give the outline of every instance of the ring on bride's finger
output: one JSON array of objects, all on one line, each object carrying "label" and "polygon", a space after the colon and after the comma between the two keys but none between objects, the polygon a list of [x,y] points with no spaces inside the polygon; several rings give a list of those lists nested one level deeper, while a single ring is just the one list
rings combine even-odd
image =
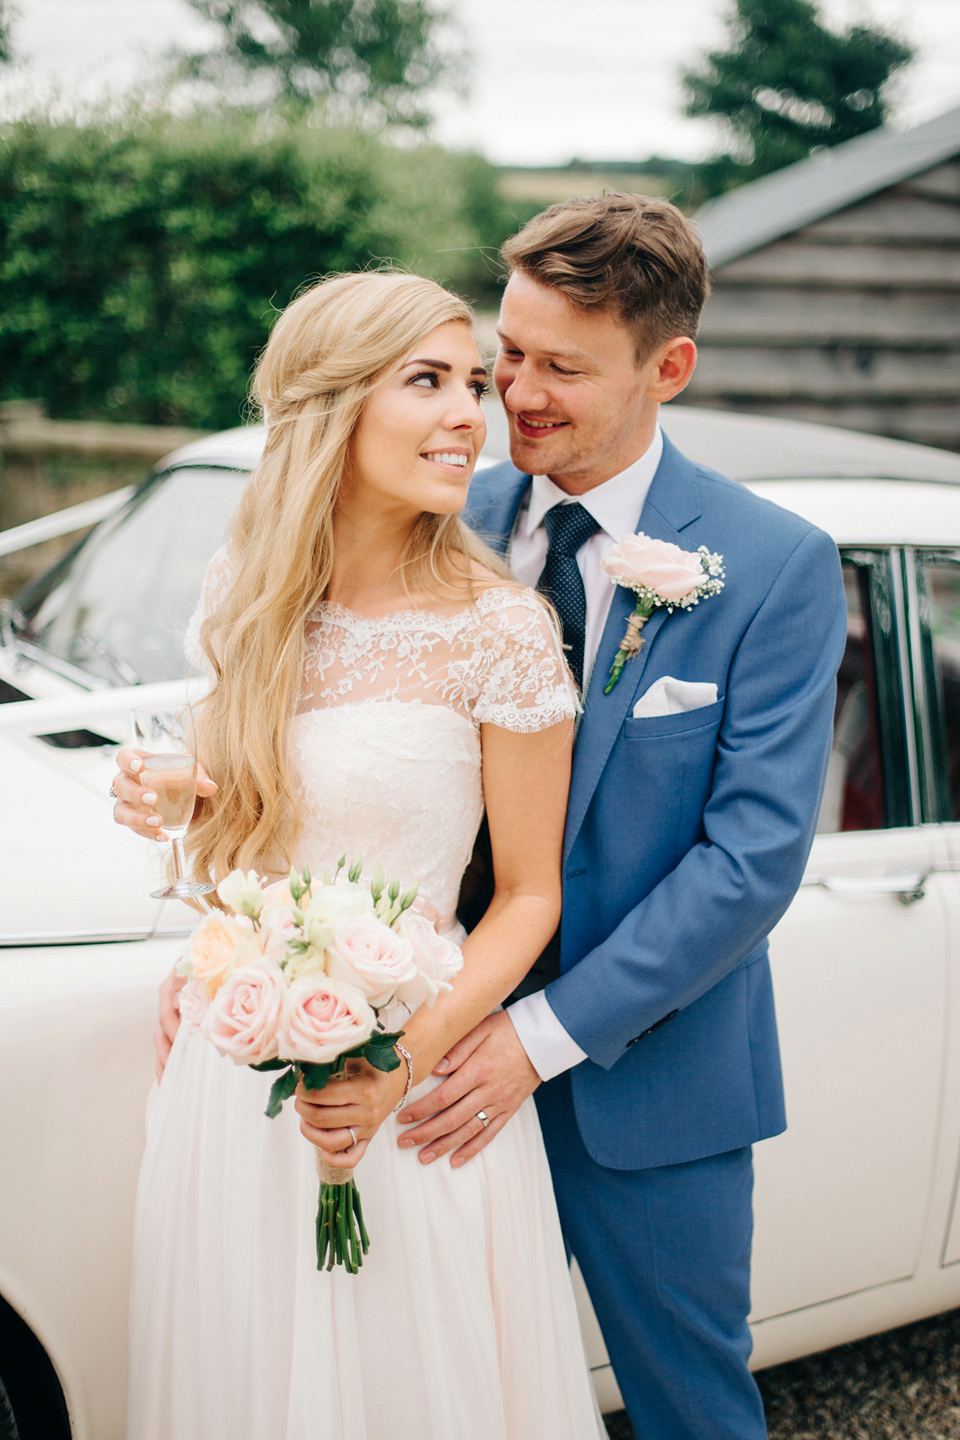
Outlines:
[{"label": "ring on bride's finger", "polygon": [[485,1129],[490,1124],[490,1119],[485,1112],[482,1110],[476,1113],[476,1118],[480,1120]]},{"label": "ring on bride's finger", "polygon": [[119,798],[116,793],[113,782],[111,782],[108,793],[111,798],[115,799]]},{"label": "ring on bride's finger", "polygon": [[347,1128],[351,1136],[353,1146],[356,1146],[358,1142],[356,1133],[353,1127],[348,1126]]}]

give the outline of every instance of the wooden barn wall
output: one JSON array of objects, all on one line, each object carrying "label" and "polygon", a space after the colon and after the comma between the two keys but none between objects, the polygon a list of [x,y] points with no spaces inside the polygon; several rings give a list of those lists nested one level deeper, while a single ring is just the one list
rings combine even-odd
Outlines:
[{"label": "wooden barn wall", "polygon": [[954,160],[860,202],[724,266],[714,272],[714,291],[705,310],[699,338],[700,360],[693,380],[683,398],[686,402],[822,422],[960,450],[960,155]]}]

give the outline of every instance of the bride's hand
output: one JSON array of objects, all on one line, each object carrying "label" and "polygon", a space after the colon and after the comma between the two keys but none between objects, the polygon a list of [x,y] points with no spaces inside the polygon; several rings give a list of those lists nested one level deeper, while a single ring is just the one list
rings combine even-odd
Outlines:
[{"label": "bride's hand", "polygon": [[[161,818],[154,808],[157,797],[155,792],[143,788],[139,778],[144,759],[151,752],[130,748],[119,749],[116,759],[119,769],[112,783],[112,790],[118,800],[113,809],[116,823],[126,826],[143,838],[165,841],[167,837],[161,828]],[[197,793],[199,800],[213,795],[218,787],[198,763],[197,772]]]},{"label": "bride's hand", "polygon": [[332,1078],[322,1090],[307,1090],[301,1082],[296,1091],[295,1107],[300,1117],[300,1129],[306,1139],[326,1152],[332,1162],[347,1169],[355,1166],[364,1153],[370,1140],[404,1095],[407,1075],[404,1064],[390,1072],[379,1071],[364,1060],[351,1060],[343,1077]]}]

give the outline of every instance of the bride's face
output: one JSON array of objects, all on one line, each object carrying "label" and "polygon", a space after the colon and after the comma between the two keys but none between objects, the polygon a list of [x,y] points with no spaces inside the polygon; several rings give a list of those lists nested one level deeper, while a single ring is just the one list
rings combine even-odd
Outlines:
[{"label": "bride's face", "polygon": [[469,325],[450,321],[429,333],[379,379],[365,404],[351,444],[348,488],[351,502],[362,505],[368,515],[371,508],[405,519],[425,512],[444,514],[458,513],[465,503],[468,485],[487,430],[479,401],[486,388],[486,375]]}]

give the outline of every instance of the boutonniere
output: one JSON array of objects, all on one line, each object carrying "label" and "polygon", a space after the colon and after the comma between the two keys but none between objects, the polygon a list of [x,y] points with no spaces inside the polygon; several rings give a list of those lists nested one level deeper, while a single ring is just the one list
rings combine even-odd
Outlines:
[{"label": "boutonniere", "polygon": [[617,683],[626,662],[641,649],[643,642],[641,631],[656,607],[665,607],[670,614],[674,608],[690,609],[702,599],[715,595],[724,587],[722,555],[709,553],[703,545],[695,552],[688,552],[669,542],[653,539],[642,533],[624,535],[600,564],[614,583],[634,591],[637,596],[636,604],[611,667],[604,693],[609,694]]}]

